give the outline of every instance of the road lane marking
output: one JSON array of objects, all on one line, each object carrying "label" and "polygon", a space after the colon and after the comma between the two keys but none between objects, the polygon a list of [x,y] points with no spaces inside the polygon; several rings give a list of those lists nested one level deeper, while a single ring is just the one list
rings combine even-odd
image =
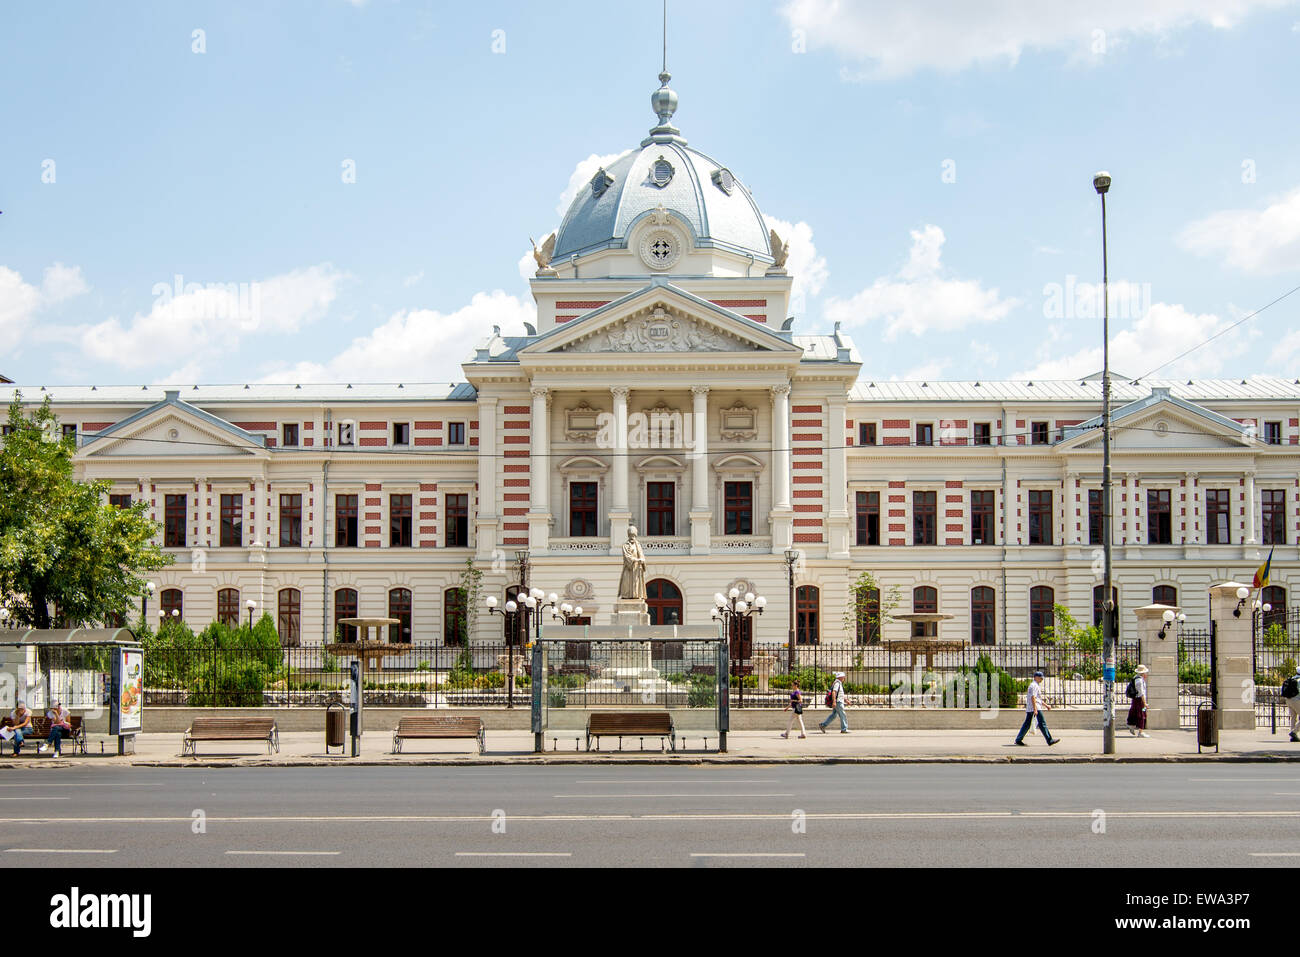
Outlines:
[{"label": "road lane marking", "polygon": [[225,855],[288,856],[338,856],[341,851],[289,851],[267,850],[226,850]]},{"label": "road lane marking", "polygon": [[28,853],[51,854],[110,854],[117,853],[118,849],[58,849],[36,848],[8,848],[5,853]]},{"label": "road lane marking", "polygon": [[1300,857],[1300,852],[1253,852],[1248,856],[1257,857]]},{"label": "road lane marking", "polygon": [[709,852],[694,852],[689,855],[693,858],[805,858],[806,854],[802,852],[790,853],[773,852],[733,853]]},{"label": "road lane marking", "polygon": [[572,852],[455,852],[455,857],[526,857],[567,858],[572,857]]},{"label": "road lane marking", "polygon": [[[720,779],[701,779],[689,778],[684,782],[692,785],[705,784],[781,784],[786,783],[778,780]],[[663,778],[655,776],[638,779],[579,779],[572,782],[579,784],[635,784],[658,783]]]},{"label": "road lane marking", "polygon": [[1188,782],[1208,783],[1300,783],[1300,778],[1288,778],[1284,779],[1272,778],[1188,778]]},{"label": "road lane marking", "polygon": [[71,799],[67,797],[47,796],[41,795],[33,795],[35,796],[11,797],[0,797],[0,801],[66,801]]},{"label": "road lane marking", "polygon": [[636,799],[679,798],[687,799],[698,798],[760,798],[793,797],[793,792],[773,793],[759,793],[743,792],[741,793],[665,793],[651,794],[647,793],[639,794],[614,793],[608,794],[555,794],[552,798],[561,799],[606,799],[613,798]]}]

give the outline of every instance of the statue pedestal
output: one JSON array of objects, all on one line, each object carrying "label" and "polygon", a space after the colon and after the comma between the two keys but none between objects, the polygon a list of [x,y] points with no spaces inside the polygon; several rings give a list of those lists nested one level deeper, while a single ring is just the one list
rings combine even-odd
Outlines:
[{"label": "statue pedestal", "polygon": [[632,626],[648,626],[650,622],[647,605],[644,599],[625,599],[619,598],[615,603],[612,619],[612,624],[619,627]]}]

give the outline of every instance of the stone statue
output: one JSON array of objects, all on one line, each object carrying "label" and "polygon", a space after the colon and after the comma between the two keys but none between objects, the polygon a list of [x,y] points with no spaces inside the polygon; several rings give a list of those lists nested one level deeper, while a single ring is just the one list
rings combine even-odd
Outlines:
[{"label": "stone statue", "polygon": [[539,271],[549,268],[553,256],[557,239],[557,235],[553,232],[543,243],[541,248],[539,249],[535,241],[530,238],[533,248],[533,255]]},{"label": "stone statue", "polygon": [[774,262],[771,268],[776,269],[783,269],[787,262],[789,251],[789,243],[781,240],[775,230],[770,230],[770,234],[769,238]]},{"label": "stone statue", "polygon": [[620,579],[618,595],[621,600],[646,600],[645,575],[646,564],[643,552],[637,538],[637,531],[635,527],[629,527],[626,542],[622,545],[623,559],[623,569]]}]

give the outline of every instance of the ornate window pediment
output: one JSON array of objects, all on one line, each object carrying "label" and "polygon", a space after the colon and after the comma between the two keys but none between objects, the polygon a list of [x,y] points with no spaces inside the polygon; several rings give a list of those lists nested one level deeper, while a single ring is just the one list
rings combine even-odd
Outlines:
[{"label": "ornate window pediment", "polygon": [[726,440],[754,440],[757,436],[757,410],[747,406],[738,398],[731,407],[720,410],[721,422],[721,437]]},{"label": "ornate window pediment", "polygon": [[592,441],[596,439],[599,430],[598,423],[598,418],[602,411],[592,407],[586,400],[582,400],[576,407],[565,410],[565,439],[571,441]]},{"label": "ornate window pediment", "polygon": [[563,475],[570,478],[581,478],[602,475],[608,471],[608,463],[596,457],[585,455],[578,455],[569,458],[560,463],[557,470]]}]

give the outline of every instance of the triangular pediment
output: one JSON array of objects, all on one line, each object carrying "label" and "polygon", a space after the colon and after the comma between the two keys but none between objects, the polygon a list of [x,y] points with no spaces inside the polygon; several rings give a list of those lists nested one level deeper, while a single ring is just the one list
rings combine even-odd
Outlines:
[{"label": "triangular pediment", "polygon": [[[1167,390],[1158,390],[1151,395],[1112,411],[1112,448],[1153,451],[1238,449],[1250,443],[1249,431],[1243,425],[1198,404],[1169,395]],[[1097,417],[1065,430],[1065,440],[1057,446],[1059,451],[1100,450],[1102,443],[1101,418]]]},{"label": "triangular pediment", "polygon": [[254,456],[269,455],[262,437],[245,431],[218,417],[178,400],[173,392],[166,399],[109,427],[87,441],[76,455],[81,460],[121,457],[140,458]]},{"label": "triangular pediment", "polygon": [[520,351],[519,356],[606,353],[681,354],[704,353],[765,353],[770,355],[797,357],[802,351],[786,339],[733,312],[667,283],[654,283],[551,331]]}]

